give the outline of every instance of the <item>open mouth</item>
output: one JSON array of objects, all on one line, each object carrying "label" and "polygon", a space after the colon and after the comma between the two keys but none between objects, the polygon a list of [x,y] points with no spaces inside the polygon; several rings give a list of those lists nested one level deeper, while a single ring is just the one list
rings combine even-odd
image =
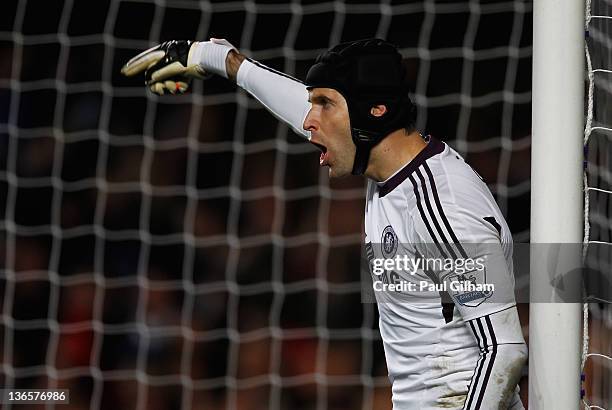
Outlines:
[{"label": "open mouth", "polygon": [[318,143],[312,142],[313,146],[314,145],[321,150],[320,159],[320,166],[323,166],[328,165],[328,159],[327,148],[323,145]]}]

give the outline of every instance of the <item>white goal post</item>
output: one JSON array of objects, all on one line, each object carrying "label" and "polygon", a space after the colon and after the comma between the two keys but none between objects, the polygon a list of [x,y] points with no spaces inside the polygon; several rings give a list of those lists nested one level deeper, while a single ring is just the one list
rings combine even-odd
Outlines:
[{"label": "white goal post", "polygon": [[[533,74],[531,212],[531,243],[557,243],[580,244],[583,237],[583,171],[584,41],[584,2],[580,0],[557,1],[551,0],[535,0],[533,12]],[[549,303],[530,303],[529,342],[530,349],[529,370],[529,409],[534,410],[557,409],[578,409],[580,405],[580,382],[581,304],[556,302],[553,290]],[[539,258],[531,258],[531,292],[549,284],[549,279]]]}]

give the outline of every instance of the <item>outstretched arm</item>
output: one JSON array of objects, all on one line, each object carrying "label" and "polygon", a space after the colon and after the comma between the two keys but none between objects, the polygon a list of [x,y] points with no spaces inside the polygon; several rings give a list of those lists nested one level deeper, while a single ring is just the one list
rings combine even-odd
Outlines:
[{"label": "outstretched arm", "polygon": [[[278,71],[272,69],[256,61],[247,58],[233,47],[227,54],[225,63],[227,78],[235,82],[239,86],[259,100],[274,116],[291,127],[295,132],[307,138],[311,136],[303,128],[303,122],[310,108],[308,101],[308,93],[304,84],[296,79]],[[226,40],[211,39],[212,44],[230,44]],[[205,67],[207,63],[205,58],[200,57],[198,64]],[[197,43],[192,47],[199,47],[201,43]]]},{"label": "outstretched arm", "polygon": [[303,129],[303,124],[310,107],[307,90],[304,84],[289,76],[271,69],[256,61],[245,59],[236,74],[236,83],[262,103],[264,107],[280,120],[288,125],[298,134],[309,139],[311,134]]},{"label": "outstretched arm", "polygon": [[304,84],[285,74],[272,69],[258,62],[248,59],[226,40],[212,39],[204,42],[174,41],[163,43],[140,54],[129,61],[122,69],[122,73],[129,76],[145,72],[145,80],[151,91],[159,94],[172,93],[182,93],[186,91],[192,78],[204,78],[209,74],[216,74],[235,82],[261,102],[276,117],[287,124],[297,133],[307,138],[311,136],[303,128],[303,122],[310,108],[308,93]]}]

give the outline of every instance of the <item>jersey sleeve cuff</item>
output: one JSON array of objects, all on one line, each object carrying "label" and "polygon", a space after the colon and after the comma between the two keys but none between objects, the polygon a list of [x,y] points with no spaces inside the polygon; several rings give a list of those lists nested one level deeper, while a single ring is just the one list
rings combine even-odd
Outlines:
[{"label": "jersey sleeve cuff", "polygon": [[255,66],[252,62],[247,59],[244,59],[241,64],[238,70],[236,80],[237,85],[244,89],[248,90],[247,83],[248,76],[251,71]]},{"label": "jersey sleeve cuff", "polygon": [[474,308],[472,313],[467,314],[462,314],[462,319],[466,322],[509,309],[516,306],[516,302],[512,302],[508,303],[484,303],[476,308]]}]

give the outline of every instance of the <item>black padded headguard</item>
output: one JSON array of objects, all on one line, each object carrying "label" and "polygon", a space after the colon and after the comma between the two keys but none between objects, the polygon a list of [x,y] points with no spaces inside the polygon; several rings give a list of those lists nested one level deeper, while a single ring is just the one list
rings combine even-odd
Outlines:
[{"label": "black padded headguard", "polygon": [[[319,55],[307,74],[305,83],[308,89],[323,87],[335,89],[343,95],[347,102],[349,114],[352,139],[356,147],[356,154],[353,166],[352,174],[361,176],[366,170],[371,149],[391,132],[401,128],[413,127],[415,119],[415,108],[408,95],[408,86],[404,69],[402,65],[402,57],[395,45],[380,39],[366,39],[340,44]],[[388,111],[378,118],[370,113],[372,107],[381,104],[385,105]]]}]

